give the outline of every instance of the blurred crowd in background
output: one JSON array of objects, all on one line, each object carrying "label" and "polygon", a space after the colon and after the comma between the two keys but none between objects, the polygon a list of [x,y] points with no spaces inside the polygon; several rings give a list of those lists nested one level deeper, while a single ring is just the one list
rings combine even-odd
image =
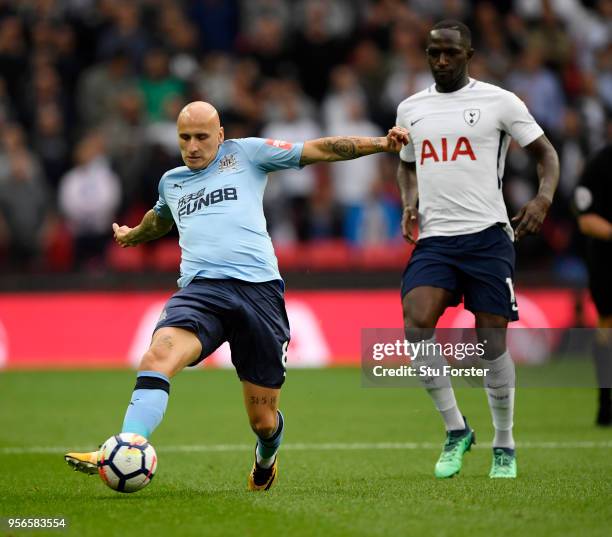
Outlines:
[{"label": "blurred crowd in background", "polygon": [[[207,100],[219,109],[227,138],[253,136],[298,141],[329,135],[380,136],[394,123],[398,103],[432,83],[424,51],[428,29],[440,18],[458,18],[470,26],[476,51],[469,70],[472,77],[499,85],[520,95],[560,153],[561,180],[557,198],[540,237],[526,240],[518,266],[552,268],[557,278],[571,282],[584,277],[570,199],[586,157],[612,138],[612,0],[378,0],[0,0],[0,265],[3,271],[104,270],[113,221],[134,226],[157,199],[157,181],[167,169],[182,164],[176,141],[175,118],[184,103],[197,99]],[[401,248],[399,195],[395,185],[396,156],[378,155],[354,161],[275,173],[269,181],[265,204],[270,234],[278,247],[339,241],[350,246],[374,244]],[[524,152],[512,146],[503,183],[510,212],[514,212],[533,196],[538,185],[535,167]]]}]

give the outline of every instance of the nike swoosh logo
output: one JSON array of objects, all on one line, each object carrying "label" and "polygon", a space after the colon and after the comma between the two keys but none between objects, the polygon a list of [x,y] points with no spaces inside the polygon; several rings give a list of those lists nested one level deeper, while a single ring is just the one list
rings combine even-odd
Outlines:
[{"label": "nike swoosh logo", "polygon": [[421,121],[425,118],[423,117],[411,122],[410,125],[411,126],[412,126]]}]

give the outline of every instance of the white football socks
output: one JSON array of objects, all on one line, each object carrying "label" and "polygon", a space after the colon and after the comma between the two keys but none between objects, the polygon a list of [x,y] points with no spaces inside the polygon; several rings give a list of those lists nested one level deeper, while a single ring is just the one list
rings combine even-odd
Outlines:
[{"label": "white football socks", "polygon": [[[439,352],[433,353],[426,353],[417,357],[413,362],[413,367],[417,368],[424,366],[437,370],[438,374],[430,376],[419,376],[419,380],[434,402],[444,421],[446,431],[465,429],[465,423],[462,415],[458,408],[450,377],[443,375],[444,367],[449,364]],[[424,349],[430,347],[430,344],[435,343],[435,337],[423,342]]]},{"label": "white football socks", "polygon": [[256,455],[257,465],[263,468],[267,469],[271,467],[274,462],[276,458],[276,452],[273,456],[266,458],[261,457],[261,456],[258,451],[256,451]]},{"label": "white football socks", "polygon": [[489,370],[485,377],[485,388],[495,430],[495,434],[492,447],[502,447],[514,449],[515,445],[512,432],[515,389],[515,366],[508,350],[494,360],[479,359],[480,366]]}]

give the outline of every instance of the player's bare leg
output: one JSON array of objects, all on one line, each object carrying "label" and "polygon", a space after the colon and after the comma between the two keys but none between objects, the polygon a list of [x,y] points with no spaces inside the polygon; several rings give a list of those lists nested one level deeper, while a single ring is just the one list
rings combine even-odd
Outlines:
[{"label": "player's bare leg", "polygon": [[[135,433],[147,438],[160,423],[166,410],[170,385],[169,380],[185,367],[195,361],[201,354],[202,346],[195,334],[182,328],[164,327],[155,332],[150,346],[143,356],[140,364],[135,388],[125,416],[121,432]],[[97,473],[98,451],[81,453],[75,452],[67,453],[64,457],[66,461],[74,470],[89,474]]]},{"label": "player's bare leg", "polygon": [[142,357],[138,372],[149,371],[155,371],[166,375],[171,378],[195,361],[202,354],[202,346],[199,340],[192,331],[176,327],[164,327],[155,331],[149,348]]},{"label": "player's bare leg", "polygon": [[495,430],[495,436],[493,442],[493,460],[490,474],[490,478],[516,478],[517,471],[514,439],[512,435],[515,386],[515,370],[513,362],[506,345],[506,335],[508,320],[504,317],[490,313],[476,312],[476,331],[479,342],[484,343],[485,353],[479,360],[481,367],[489,369],[485,379],[485,388]]},{"label": "player's bare leg", "polygon": [[252,470],[248,477],[248,488],[255,491],[260,490],[269,490],[277,478],[278,473],[277,454],[283,436],[284,420],[282,414],[278,409],[280,394],[280,389],[263,387],[243,380],[243,393],[245,406],[251,427],[258,439],[255,450],[255,460]]},{"label": "player's bare leg", "polygon": [[435,287],[421,286],[413,289],[406,293],[402,302],[403,309],[404,325],[408,339],[428,339],[432,337],[434,333],[435,327],[440,317],[451,302],[452,294],[445,289]]},{"label": "player's bare leg", "polygon": [[[474,432],[468,425],[458,408],[449,376],[438,375],[431,377],[419,377],[421,383],[434,402],[444,421],[447,434],[447,438],[435,468],[435,475],[439,478],[453,477],[461,470],[464,453],[470,449],[475,440]],[[452,294],[447,290],[435,287],[421,286],[410,290],[403,299],[403,307],[406,338],[410,341],[420,341],[433,342],[435,327],[441,315],[451,302]],[[415,361],[415,365],[429,367],[441,371],[447,363],[443,356],[435,354],[421,357]]]}]

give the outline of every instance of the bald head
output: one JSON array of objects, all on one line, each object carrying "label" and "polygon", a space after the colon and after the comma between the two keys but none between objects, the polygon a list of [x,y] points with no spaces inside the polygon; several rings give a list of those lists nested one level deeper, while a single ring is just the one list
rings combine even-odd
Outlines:
[{"label": "bald head", "polygon": [[182,158],[186,165],[193,170],[199,170],[207,167],[216,157],[218,150],[224,139],[224,133],[217,110],[211,104],[201,101],[195,101],[186,105],[179,114],[177,120],[177,130]]},{"label": "bald head", "polygon": [[218,112],[211,104],[203,101],[195,101],[186,105],[180,112],[177,121],[177,125],[181,122],[193,122],[204,123],[213,122],[218,127],[220,127],[220,120]]}]

